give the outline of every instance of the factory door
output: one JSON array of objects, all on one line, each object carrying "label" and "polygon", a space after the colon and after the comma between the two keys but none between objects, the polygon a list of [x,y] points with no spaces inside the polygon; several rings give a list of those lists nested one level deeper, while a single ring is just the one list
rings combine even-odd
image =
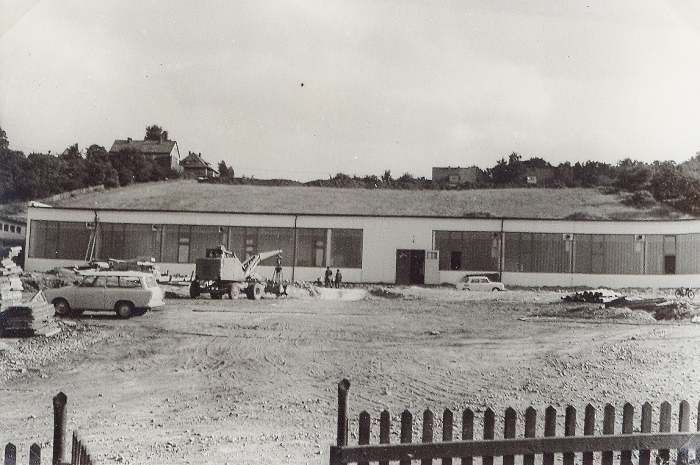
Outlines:
[{"label": "factory door", "polygon": [[424,284],[425,280],[425,250],[399,249],[396,254],[396,284]]}]

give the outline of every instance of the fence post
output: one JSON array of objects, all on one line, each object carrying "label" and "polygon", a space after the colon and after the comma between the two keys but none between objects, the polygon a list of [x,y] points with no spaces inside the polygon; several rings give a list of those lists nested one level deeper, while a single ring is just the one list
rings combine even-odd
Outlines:
[{"label": "fence post", "polygon": [[[595,421],[596,411],[594,407],[590,403],[585,407],[584,414],[584,436],[593,436],[595,433]],[[584,452],[582,456],[582,465],[592,465],[594,461],[594,456],[593,452]]]},{"label": "fence post", "polygon": [[[434,439],[434,415],[430,409],[426,409],[423,415],[422,438],[422,443],[432,443]],[[421,459],[421,465],[432,465],[433,462],[432,459]]]},{"label": "fence post", "polygon": [[[536,410],[531,406],[526,409],[525,416],[524,438],[534,438],[536,434],[536,424],[537,414]],[[524,454],[523,457],[523,465],[535,465],[535,454]]]},{"label": "fence post", "polygon": [[346,379],[344,379],[338,383],[338,413],[337,446],[340,447],[347,446],[348,442],[348,393],[350,386],[350,382]]},{"label": "fence post", "polygon": [[[516,433],[516,429],[517,413],[512,407],[508,407],[505,412],[504,421],[504,439],[508,439],[515,438]],[[507,455],[502,457],[503,465],[514,465],[515,461],[514,455]]]},{"label": "fence post", "polygon": [[[557,412],[555,408],[550,405],[545,409],[544,430],[544,437],[556,437],[556,418]],[[542,455],[542,465],[554,465],[554,453],[546,453]]]},{"label": "fence post", "polygon": [[[495,433],[495,412],[491,408],[487,408],[484,413],[483,426],[484,430],[483,433],[483,439],[494,439]],[[482,456],[482,465],[493,465],[494,461],[493,456]]]},{"label": "fence post", "polygon": [[[443,413],[442,441],[444,442],[453,441],[453,412],[449,409],[445,409]],[[441,465],[452,465],[453,462],[452,457],[444,457],[441,461]]]},{"label": "fence post", "polygon": [[33,443],[30,448],[29,465],[40,465],[41,463],[41,449],[39,445],[35,443]]},{"label": "fence post", "polygon": [[[652,433],[652,408],[651,403],[647,402],[642,405],[641,422],[641,427],[640,429],[642,433]],[[647,449],[639,451],[639,465],[649,465],[650,461],[651,451]]]},{"label": "fence post", "polygon": [[[685,400],[680,403],[679,412],[679,432],[689,432],[690,428],[690,404]],[[689,444],[684,444],[678,449],[677,458],[677,465],[687,465],[689,462]]]},{"label": "fence post", "polygon": [[[623,409],[622,430],[622,434],[629,434],[633,433],[633,426],[634,408],[629,402],[624,404]],[[620,452],[620,465],[632,465],[632,451],[628,450]]]},{"label": "fence post", "polygon": [[16,447],[13,443],[8,443],[4,450],[4,465],[16,465]]},{"label": "fence post", "polygon": [[[385,409],[381,412],[380,417],[380,444],[390,444],[390,428],[391,430],[390,421],[390,415],[389,411]],[[379,465],[389,465],[388,461],[383,462],[379,462]]]},{"label": "fence post", "polygon": [[[576,436],[576,419],[577,411],[575,407],[568,405],[565,410],[565,436]],[[567,452],[563,454],[563,465],[574,465],[575,461],[575,454]]]},{"label": "fence post", "polygon": [[[404,444],[408,443],[412,443],[412,427],[413,417],[410,411],[404,410],[402,413],[401,417],[400,438],[400,442]],[[411,465],[411,460],[402,460],[399,465]]]},{"label": "fence post", "polygon": [[[466,441],[467,440],[473,440],[474,424],[474,412],[468,408],[463,411],[462,420],[462,432],[461,439]],[[473,465],[473,457],[468,456],[466,457],[461,457],[460,465]]]},{"label": "fence post", "polygon": [[53,451],[53,456],[52,465],[60,465],[64,456],[65,445],[66,413],[67,397],[62,391],[53,398],[54,416],[54,428]]}]

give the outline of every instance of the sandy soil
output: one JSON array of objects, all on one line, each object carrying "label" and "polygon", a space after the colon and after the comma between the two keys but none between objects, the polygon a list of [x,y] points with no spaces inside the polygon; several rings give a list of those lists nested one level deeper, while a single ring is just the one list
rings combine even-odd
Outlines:
[{"label": "sandy soil", "polygon": [[78,320],[65,320],[61,334],[48,338],[0,339],[0,377],[4,400],[0,409],[0,441],[18,444],[19,462],[25,463],[29,445],[35,441],[47,447],[45,457],[51,457],[52,397],[61,390],[69,396],[69,429],[79,429],[94,456],[103,463],[168,464],[327,463],[336,428],[337,382],[344,378],[351,380],[350,413],[354,432],[359,411],[367,410],[375,421],[382,409],[388,409],[396,426],[402,410],[410,409],[416,418],[426,407],[432,410],[474,408],[478,412],[489,406],[501,414],[508,405],[522,412],[528,406],[576,406],[650,402],[656,407],[666,399],[675,406],[684,398],[696,407],[700,394],[700,326],[689,321],[657,322],[644,312],[598,310],[594,304],[581,313],[581,304],[564,304],[558,291],[517,290],[498,293],[470,293],[441,288],[405,287],[377,291],[348,290],[342,295],[323,290],[314,297],[300,290],[293,298],[244,301],[168,298],[166,307],[126,321],[109,315],[85,316]]}]

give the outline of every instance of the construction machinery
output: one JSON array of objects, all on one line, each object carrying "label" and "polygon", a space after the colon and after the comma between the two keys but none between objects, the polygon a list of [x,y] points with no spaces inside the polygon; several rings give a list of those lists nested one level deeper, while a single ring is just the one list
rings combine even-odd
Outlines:
[{"label": "construction machinery", "polygon": [[[241,262],[234,252],[228,250],[223,246],[206,250],[206,257],[196,259],[196,265],[195,276],[190,286],[190,297],[196,298],[203,294],[208,293],[212,299],[220,299],[226,294],[232,299],[238,298],[241,293],[245,293],[248,298],[254,300],[260,299],[264,293],[272,293],[278,295],[286,295],[286,284],[282,275],[281,259],[282,249],[256,254]],[[264,260],[277,255],[277,264],[273,278],[269,280],[264,279],[254,273],[257,266]]]}]

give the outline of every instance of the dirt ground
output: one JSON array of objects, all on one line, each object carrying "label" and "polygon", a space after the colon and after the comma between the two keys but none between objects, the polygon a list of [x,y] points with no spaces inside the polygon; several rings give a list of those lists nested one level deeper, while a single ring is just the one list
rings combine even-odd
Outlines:
[{"label": "dirt ground", "polygon": [[520,412],[531,405],[537,408],[575,406],[652,402],[657,413],[660,402],[669,400],[677,411],[678,402],[685,399],[696,407],[700,398],[700,326],[688,320],[656,322],[646,311],[600,310],[598,305],[563,303],[558,291],[514,290],[498,293],[468,293],[446,288],[394,287],[368,293],[361,289],[348,289],[341,295],[323,289],[312,296],[303,289],[295,290],[291,298],[254,301],[177,298],[178,288],[169,289],[166,307],[125,321],[105,314],[62,320],[62,332],[49,338],[0,339],[0,388],[4,393],[0,411],[0,441],[18,445],[19,463],[25,463],[32,441],[46,446],[45,457],[51,457],[52,397],[61,391],[68,395],[69,431],[77,428],[100,463],[145,464],[259,464],[321,464],[329,462],[329,447],[335,440],[338,381],[350,379],[351,442],[356,442],[356,418],[365,409],[375,422],[382,409],[389,409],[396,430],[401,411],[408,409],[419,419],[423,410],[474,408],[478,415],[490,406],[500,415],[510,405]]}]

